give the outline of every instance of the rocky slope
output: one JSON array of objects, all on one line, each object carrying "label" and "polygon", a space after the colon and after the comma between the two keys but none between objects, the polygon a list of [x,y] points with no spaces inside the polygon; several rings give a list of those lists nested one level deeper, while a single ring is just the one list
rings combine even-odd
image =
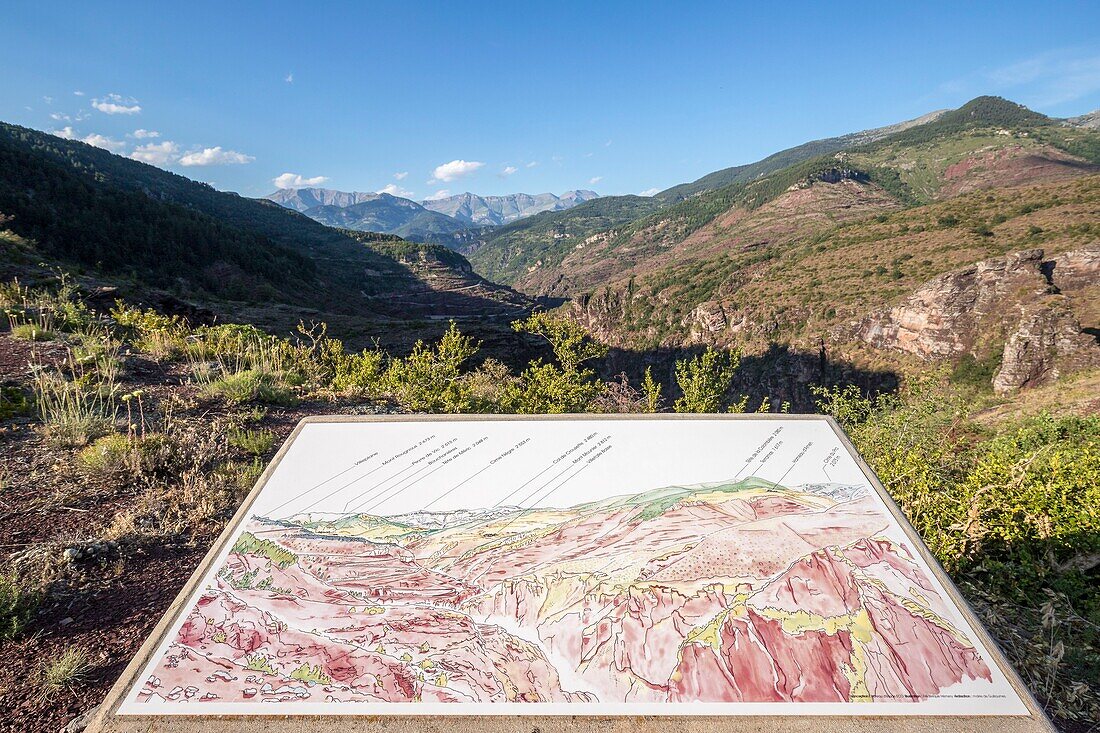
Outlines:
[{"label": "rocky slope", "polygon": [[869,315],[853,330],[858,338],[876,347],[903,351],[927,360],[956,358],[966,354],[980,360],[994,359],[1000,363],[992,382],[997,393],[1049,383],[1064,374],[1100,366],[1100,342],[1093,306],[1100,283],[1100,247],[1095,246],[1045,259],[1042,249],[1025,250],[949,273],[930,281],[892,308]]}]

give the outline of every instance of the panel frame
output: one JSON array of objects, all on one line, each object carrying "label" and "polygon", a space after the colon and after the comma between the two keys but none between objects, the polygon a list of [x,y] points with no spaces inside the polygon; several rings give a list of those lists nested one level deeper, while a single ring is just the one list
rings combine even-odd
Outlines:
[{"label": "panel frame", "polygon": [[[398,733],[501,733],[526,730],[535,733],[570,733],[593,730],[602,733],[668,733],[669,729],[689,733],[747,733],[751,731],[788,731],[792,733],[949,733],[960,731],[979,733],[1052,733],[1056,730],[999,647],[868,464],[861,457],[834,417],[810,414],[585,414],[553,415],[442,415],[398,414],[309,416],[300,420],[103,701],[87,729],[88,733],[177,733],[204,731],[215,733],[344,733],[351,731]],[[390,715],[212,715],[206,714],[118,715],[119,707],[182,613],[240,524],[248,519],[252,506],[301,432],[311,424],[427,422],[649,420],[681,421],[683,420],[782,421],[807,420],[826,422],[868,480],[915,549],[944,588],[1005,677],[1027,707],[1030,715],[1008,716],[781,715],[673,716],[609,715],[602,716],[560,715],[423,715],[405,713]]]}]

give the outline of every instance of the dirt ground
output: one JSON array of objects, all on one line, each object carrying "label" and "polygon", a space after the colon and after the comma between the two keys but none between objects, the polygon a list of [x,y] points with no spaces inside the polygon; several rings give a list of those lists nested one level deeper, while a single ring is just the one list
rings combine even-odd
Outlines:
[{"label": "dirt ground", "polygon": [[[0,557],[7,560],[30,553],[45,556],[45,563],[59,570],[26,633],[13,641],[0,641],[5,664],[0,667],[0,732],[61,731],[73,718],[97,705],[128,663],[205,554],[232,513],[231,509],[191,532],[152,543],[109,547],[77,562],[64,560],[65,548],[85,546],[101,537],[114,518],[140,502],[142,489],[125,480],[111,480],[79,470],[77,450],[52,447],[29,416],[0,420]],[[186,378],[186,365],[158,363],[138,354],[126,357],[118,388],[124,391],[143,390],[149,421],[158,420],[157,407],[171,396],[184,407],[175,413],[175,419],[205,423],[229,416],[226,406],[201,399]],[[0,385],[28,390],[31,378],[30,362],[50,364],[64,358],[65,347],[50,343],[31,344],[0,333]],[[268,408],[265,414],[249,423],[249,429],[273,431],[275,438],[272,448],[258,459],[266,463],[304,415],[378,411],[375,406],[328,402]],[[73,646],[87,651],[90,665],[83,677],[50,696],[42,693],[43,666]]]}]

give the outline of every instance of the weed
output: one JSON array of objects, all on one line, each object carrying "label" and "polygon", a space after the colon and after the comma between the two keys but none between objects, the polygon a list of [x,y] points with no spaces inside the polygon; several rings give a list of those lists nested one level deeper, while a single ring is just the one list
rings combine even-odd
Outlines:
[{"label": "weed", "polygon": [[57,336],[54,332],[35,323],[12,324],[10,333],[13,338],[21,340],[41,342],[54,340]]},{"label": "weed", "polygon": [[71,379],[61,372],[35,366],[33,388],[38,413],[42,421],[45,434],[51,443],[64,447],[80,447],[92,440],[111,431],[117,418],[116,390],[112,381],[108,380],[93,383],[94,373],[85,372],[83,368],[72,360],[71,354],[67,370],[73,375]]},{"label": "weed", "polygon": [[675,412],[698,413],[718,412],[722,409],[726,395],[730,388],[740,363],[740,353],[719,351],[709,347],[701,355],[676,362],[675,371],[677,383],[684,394],[674,402]]},{"label": "weed", "polygon": [[113,433],[100,438],[80,451],[77,457],[79,465],[89,473],[109,474],[122,472],[147,473],[156,469],[162,462],[167,448],[164,436],[158,435],[139,436],[130,434]]}]

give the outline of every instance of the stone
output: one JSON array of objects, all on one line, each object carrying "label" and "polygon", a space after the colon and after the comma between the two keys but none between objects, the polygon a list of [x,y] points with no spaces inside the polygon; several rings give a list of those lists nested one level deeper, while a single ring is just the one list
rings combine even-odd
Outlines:
[{"label": "stone", "polygon": [[83,712],[74,718],[62,729],[61,733],[80,733],[86,729],[101,707],[97,705]]}]

